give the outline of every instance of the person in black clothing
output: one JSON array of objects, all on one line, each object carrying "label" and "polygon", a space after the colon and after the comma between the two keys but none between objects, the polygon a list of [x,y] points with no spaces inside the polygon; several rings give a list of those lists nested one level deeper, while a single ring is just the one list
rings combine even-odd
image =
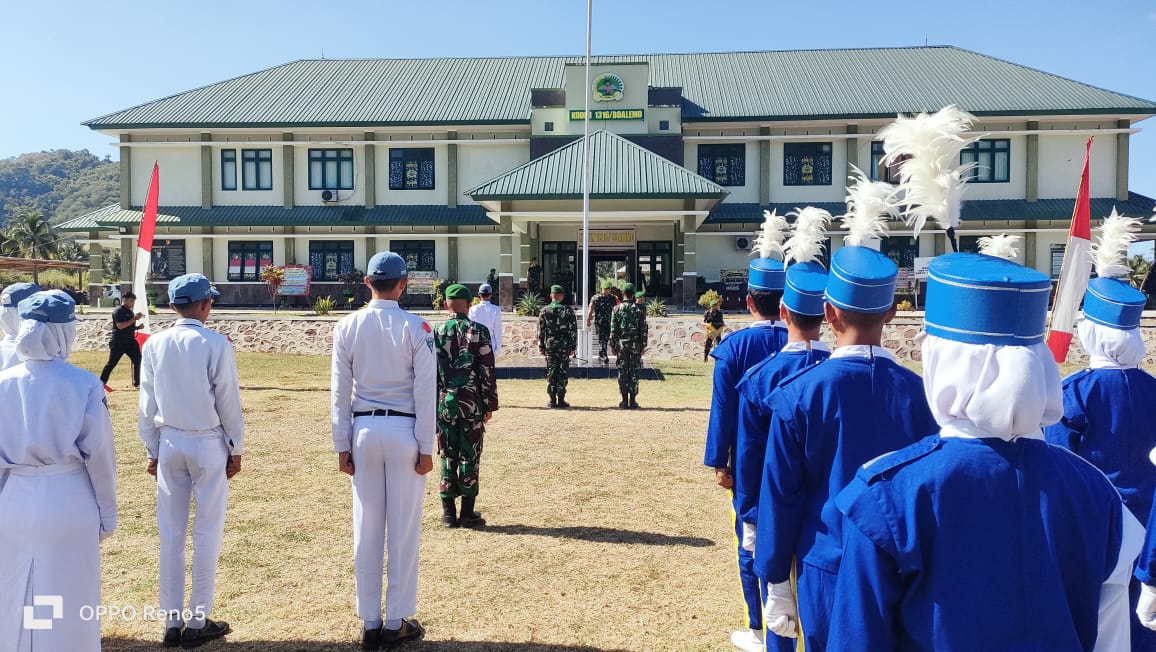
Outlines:
[{"label": "person in black clothing", "polygon": [[123,295],[121,306],[115,309],[112,316],[113,326],[109,341],[109,359],[100,376],[102,382],[107,384],[112,372],[123,355],[128,355],[132,365],[132,379],[134,387],[139,387],[141,354],[140,348],[135,336],[135,330],[142,327],[137,323],[143,316],[141,312],[133,313],[136,296],[130,292]]},{"label": "person in black clothing", "polygon": [[704,314],[703,321],[706,325],[706,336],[704,342],[703,362],[707,361],[712,345],[718,344],[721,340],[725,325],[723,313],[719,306],[718,301],[713,301],[708,309]]},{"label": "person in black clothing", "polygon": [[1152,308],[1156,299],[1152,294],[1156,294],[1156,276],[1153,272],[1156,267],[1155,263],[1146,274],[1141,285],[1140,290],[1146,298],[1146,309]]}]

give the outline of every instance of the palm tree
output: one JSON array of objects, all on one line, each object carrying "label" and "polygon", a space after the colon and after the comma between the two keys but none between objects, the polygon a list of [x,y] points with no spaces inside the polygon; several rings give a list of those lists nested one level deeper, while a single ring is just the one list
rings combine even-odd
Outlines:
[{"label": "palm tree", "polygon": [[27,208],[18,213],[10,222],[7,232],[8,237],[13,243],[16,251],[21,257],[31,258],[50,259],[56,257],[58,238],[53,227],[44,217],[40,210]]},{"label": "palm tree", "polygon": [[56,253],[59,260],[75,262],[89,262],[89,253],[73,239],[67,238],[58,240]]},{"label": "palm tree", "polygon": [[1142,256],[1137,254],[1129,258],[1127,262],[1129,270],[1128,279],[1131,285],[1136,288],[1140,288],[1144,280],[1152,266],[1153,262],[1146,259]]}]

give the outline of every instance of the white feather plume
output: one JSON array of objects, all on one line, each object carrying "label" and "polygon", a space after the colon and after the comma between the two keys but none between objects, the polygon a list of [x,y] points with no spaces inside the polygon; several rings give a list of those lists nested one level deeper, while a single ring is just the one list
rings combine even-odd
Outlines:
[{"label": "white feather plume", "polygon": [[809,206],[787,214],[795,217],[793,233],[784,244],[785,255],[784,262],[788,264],[792,261],[797,262],[816,262],[820,260],[826,238],[826,229],[832,218],[831,214],[826,210],[812,206]]},{"label": "white feather plume", "polygon": [[929,218],[934,220],[945,230],[959,225],[963,194],[969,172],[975,164],[959,165],[960,152],[978,138],[966,138],[962,135],[968,131],[974,119],[972,115],[952,105],[931,114],[922,113],[912,118],[899,116],[896,121],[879,132],[885,153],[883,162],[886,166],[901,161],[900,172],[902,201],[907,207],[904,217],[917,236]]},{"label": "white feather plume", "polygon": [[1136,240],[1141,227],[1141,220],[1119,215],[1113,207],[1112,213],[1101,223],[1098,240],[1092,245],[1091,254],[1097,275],[1101,277],[1114,278],[1127,278],[1129,271],[1127,264],[1127,250],[1129,245]]},{"label": "white feather plume", "polygon": [[852,185],[846,188],[847,194],[845,200],[849,212],[842,216],[841,225],[850,232],[844,239],[845,244],[851,246],[865,246],[873,239],[886,237],[888,230],[887,220],[897,218],[899,214],[895,187],[885,182],[872,182],[863,171],[852,165]]},{"label": "white feather plume", "polygon": [[979,253],[991,256],[1012,260],[1018,257],[1019,253],[1015,245],[1023,239],[1022,236],[1003,234],[998,235],[982,237],[978,239]]},{"label": "white feather plume", "polygon": [[752,251],[752,255],[756,254],[761,258],[773,258],[777,260],[782,260],[784,256],[783,244],[789,227],[786,217],[777,215],[777,211],[764,211],[764,221],[761,231],[755,233],[755,245]]}]

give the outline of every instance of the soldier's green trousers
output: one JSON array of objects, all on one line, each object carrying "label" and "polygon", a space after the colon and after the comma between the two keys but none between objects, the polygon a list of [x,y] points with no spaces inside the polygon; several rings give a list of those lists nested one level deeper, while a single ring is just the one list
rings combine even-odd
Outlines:
[{"label": "soldier's green trousers", "polygon": [[595,322],[595,326],[600,346],[600,351],[599,355],[600,359],[608,359],[607,351],[610,335],[610,324],[608,320],[607,322]]},{"label": "soldier's green trousers", "polygon": [[548,391],[551,395],[561,392],[565,392],[568,380],[568,371],[570,360],[569,352],[554,353],[556,352],[547,352],[547,369]]},{"label": "soldier's green trousers", "polygon": [[441,474],[439,493],[441,498],[474,497],[478,495],[478,476],[483,444],[484,423],[466,420],[456,420],[451,422],[437,421],[439,454],[441,462]]},{"label": "soldier's green trousers", "polygon": [[641,365],[641,352],[631,348],[621,348],[618,353],[616,362],[620,392],[635,395],[638,391],[638,372]]}]

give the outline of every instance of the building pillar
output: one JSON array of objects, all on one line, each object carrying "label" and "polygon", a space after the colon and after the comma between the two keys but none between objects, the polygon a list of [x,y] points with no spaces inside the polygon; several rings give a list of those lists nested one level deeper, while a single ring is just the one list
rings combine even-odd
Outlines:
[{"label": "building pillar", "polygon": [[[447,197],[447,206],[455,209],[458,205],[458,148],[457,144],[451,142],[447,147],[447,175],[446,179]],[[447,131],[447,138],[452,141],[457,139],[458,131]]]},{"label": "building pillar", "polygon": [[459,280],[459,265],[458,267],[459,253],[458,249],[459,243],[459,238],[455,236],[459,233],[459,226],[453,225],[448,227],[447,252],[448,259],[447,264],[447,278],[457,280]]},{"label": "building pillar", "polygon": [[[697,300],[697,279],[698,273],[696,261],[696,218],[692,215],[686,215],[682,220],[683,244],[682,271],[682,287],[681,306],[695,306]],[[693,204],[693,199],[687,202]]]},{"label": "building pillar", "polygon": [[[1128,190],[1130,134],[1120,132],[1117,136],[1116,159],[1116,201],[1126,201],[1130,198]],[[1122,119],[1117,122],[1117,128],[1128,129],[1132,126],[1129,119]]]},{"label": "building pillar", "polygon": [[[201,205],[203,209],[208,209],[213,207],[213,185],[212,162],[212,147],[208,145],[202,145],[200,148],[201,162]],[[200,133],[200,140],[203,142],[208,142],[212,140],[212,135],[209,133]]]},{"label": "building pillar", "polygon": [[100,237],[100,231],[89,231],[88,236],[90,241],[88,245],[89,259],[88,284],[89,306],[98,306],[98,299],[103,295],[102,288],[104,276],[103,248],[97,241]]},{"label": "building pillar", "polygon": [[[121,268],[120,281],[122,285],[131,283],[133,278],[133,269],[135,261],[137,247],[134,239],[130,237],[119,239],[121,262]],[[123,235],[132,235],[132,227],[126,227]],[[137,293],[135,288],[133,293]]]},{"label": "building pillar", "polygon": [[[131,147],[123,146],[119,148],[119,175],[120,205],[121,209],[126,210],[131,209]],[[120,142],[125,143],[131,142],[131,136],[123,133],[120,137]]]},{"label": "building pillar", "polygon": [[[1023,250],[1023,263],[1027,268],[1035,269],[1037,261],[1037,234],[1033,232],[1024,233]],[[1036,221],[1026,221],[1024,225],[1027,228],[1036,228]],[[1050,270],[1044,273],[1050,273]]]},{"label": "building pillar", "polygon": [[368,262],[377,252],[377,227],[372,225],[366,227],[367,236],[365,245],[366,249],[366,266],[368,266]]},{"label": "building pillar", "polygon": [[[225,279],[214,278],[214,238],[202,238],[202,274],[216,282],[227,280],[227,270]],[[209,235],[213,234],[214,230],[213,226],[208,226],[201,229],[202,234]]]},{"label": "building pillar", "polygon": [[[508,215],[502,215],[500,219],[500,249],[499,286],[498,290],[499,296],[499,305],[503,311],[509,311],[513,309],[514,296],[513,279],[513,249],[514,239],[512,217]],[[505,213],[511,210],[509,202],[501,202],[501,211]]]},{"label": "building pillar", "polygon": [[[845,176],[852,177],[852,166],[862,168],[859,162],[858,138],[847,138],[845,140],[847,167]],[[858,125],[851,124],[846,127],[846,134],[858,134]]]},{"label": "building pillar", "polygon": [[[771,145],[770,141],[762,138],[759,142],[760,169],[759,188],[759,202],[761,206],[765,206],[769,204],[771,200]],[[769,127],[760,127],[759,134],[764,137],[772,135]]]},{"label": "building pillar", "polygon": [[297,240],[293,236],[295,233],[295,227],[291,226],[284,227],[285,238],[284,243],[284,259],[286,265],[296,265],[296,248]]},{"label": "building pillar", "polygon": [[521,288],[523,283],[527,282],[530,257],[537,257],[536,244],[535,240],[530,233],[530,225],[527,225],[526,231],[520,234],[520,251],[518,272],[515,276],[515,288]]},{"label": "building pillar", "polygon": [[[1026,136],[1026,199],[1029,203],[1038,201],[1039,193],[1039,135],[1033,133]],[[1039,121],[1027,121],[1027,129],[1030,131],[1039,130]]]},{"label": "building pillar", "polygon": [[364,182],[365,194],[365,207],[371,209],[376,206],[376,153],[375,136],[374,132],[365,132],[363,138],[366,143],[364,147],[364,170],[365,178]]},{"label": "building pillar", "polygon": [[947,253],[947,246],[948,248],[946,234],[940,233],[936,233],[934,236],[934,248],[933,255],[938,256]]},{"label": "building pillar", "polygon": [[282,139],[285,143],[282,147],[282,156],[283,178],[282,182],[283,192],[283,208],[290,209],[295,207],[295,199],[294,148],[291,142],[294,138],[293,133],[282,133]]}]

